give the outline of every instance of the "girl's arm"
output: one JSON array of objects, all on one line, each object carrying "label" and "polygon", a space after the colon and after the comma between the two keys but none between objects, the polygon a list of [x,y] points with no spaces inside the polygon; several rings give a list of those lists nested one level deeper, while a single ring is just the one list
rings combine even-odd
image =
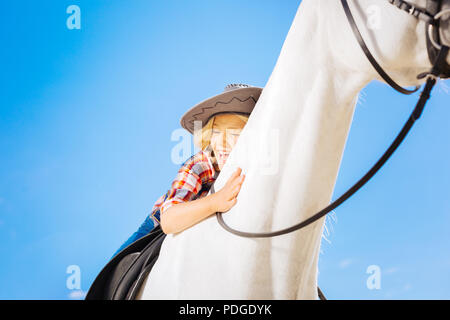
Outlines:
[{"label": "girl's arm", "polygon": [[238,195],[245,177],[244,173],[241,177],[242,168],[238,168],[229,179],[223,188],[215,193],[202,198],[187,202],[175,204],[169,207],[166,211],[161,214],[161,227],[163,232],[167,234],[180,232],[194,225],[213,214],[216,212],[226,212],[237,203],[237,195]]}]

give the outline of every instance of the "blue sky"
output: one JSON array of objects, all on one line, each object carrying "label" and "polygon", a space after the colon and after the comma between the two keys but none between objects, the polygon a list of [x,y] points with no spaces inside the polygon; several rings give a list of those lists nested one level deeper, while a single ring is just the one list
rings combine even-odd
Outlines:
[{"label": "blue sky", "polygon": [[[179,142],[171,140],[172,132],[180,128],[179,119],[189,107],[221,91],[226,84],[241,82],[263,87],[272,71],[299,4],[299,0],[193,1],[100,0],[72,1],[59,0],[31,1],[1,1],[0,8],[1,71],[0,76],[0,255],[0,299],[79,299],[114,252],[140,225],[158,197],[166,192],[179,167],[171,161],[171,149]],[[319,285],[329,299],[450,299],[450,253],[448,249],[450,217],[449,120],[449,81],[437,85],[422,116],[404,142],[378,174],[356,194],[335,210],[335,218],[328,221],[330,233],[323,245],[319,265]],[[362,91],[348,140],[333,198],[337,198],[364,174],[386,149],[405,122],[417,100],[418,94],[407,97],[378,82],[373,82]],[[68,30],[66,7],[74,4],[81,8],[81,30]],[[69,289],[67,267],[77,265],[81,273],[81,289]],[[367,288],[368,266],[377,266],[381,273],[380,289]]]}]

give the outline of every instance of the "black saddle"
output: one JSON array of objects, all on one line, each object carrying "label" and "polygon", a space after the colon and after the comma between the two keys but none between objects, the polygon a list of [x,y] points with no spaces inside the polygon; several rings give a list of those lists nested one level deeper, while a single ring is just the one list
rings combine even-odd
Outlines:
[{"label": "black saddle", "polygon": [[157,259],[164,239],[166,235],[158,225],[148,234],[132,243],[121,251],[108,262],[98,275],[92,284],[84,300],[134,300],[144,280],[151,270]]},{"label": "black saddle", "polygon": [[[144,280],[151,270],[158,258],[162,243],[166,235],[158,224],[149,234],[132,243],[113,257],[101,271],[92,284],[84,300],[134,300]],[[327,300],[318,286],[318,295],[321,300]]]}]

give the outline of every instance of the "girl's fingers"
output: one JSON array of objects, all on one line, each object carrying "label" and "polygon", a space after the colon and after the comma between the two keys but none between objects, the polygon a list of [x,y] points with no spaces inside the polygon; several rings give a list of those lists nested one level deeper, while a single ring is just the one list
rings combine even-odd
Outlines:
[{"label": "girl's fingers", "polygon": [[234,198],[230,200],[230,204],[231,204],[230,208],[236,204],[237,200],[237,198]]},{"label": "girl's fingers", "polygon": [[245,179],[245,175],[243,173],[243,175],[234,180],[234,186],[241,185],[242,185]]},{"label": "girl's fingers", "polygon": [[233,186],[237,183],[239,183],[242,176],[240,176],[240,174],[242,171],[241,167],[240,169],[239,167],[232,175],[227,182],[228,185]]},{"label": "girl's fingers", "polygon": [[242,170],[243,169],[237,168],[239,169],[235,170],[228,180],[227,182],[232,182],[237,178],[238,178]]},{"label": "girl's fingers", "polygon": [[237,180],[233,181],[230,185],[230,190],[234,190],[239,184],[239,182],[240,181]]},{"label": "girl's fingers", "polygon": [[237,186],[234,190],[233,188],[232,198],[237,197],[238,193],[239,194],[241,187],[241,185]]},{"label": "girl's fingers", "polygon": [[233,174],[232,177],[235,178],[239,176],[241,174],[242,170],[240,167],[238,167]]},{"label": "girl's fingers", "polygon": [[230,201],[234,198],[236,197],[239,192],[239,187],[233,187],[235,188],[231,188],[226,198],[229,202]]}]

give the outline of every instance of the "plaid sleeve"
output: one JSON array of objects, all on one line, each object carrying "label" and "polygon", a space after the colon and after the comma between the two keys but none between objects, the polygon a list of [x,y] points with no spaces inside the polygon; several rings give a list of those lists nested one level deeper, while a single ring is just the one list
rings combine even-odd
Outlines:
[{"label": "plaid sleeve", "polygon": [[167,193],[165,199],[160,208],[160,214],[162,214],[169,208],[173,205],[184,202],[191,201],[197,193],[201,190],[202,186],[202,181],[200,177],[192,170],[182,167],[179,171],[175,179],[172,184],[171,189]]}]

